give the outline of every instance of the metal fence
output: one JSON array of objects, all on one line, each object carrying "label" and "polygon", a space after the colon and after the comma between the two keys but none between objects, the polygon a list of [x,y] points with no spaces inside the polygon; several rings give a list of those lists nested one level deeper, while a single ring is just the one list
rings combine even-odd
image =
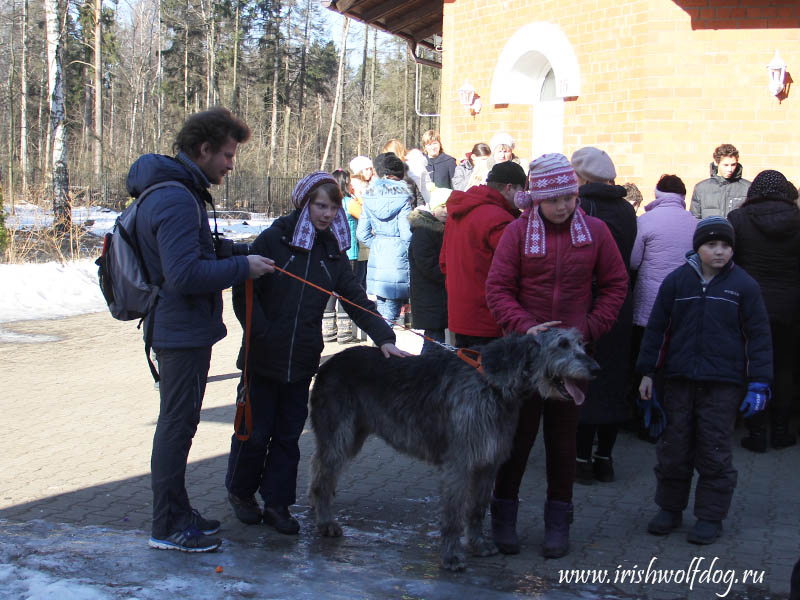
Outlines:
[{"label": "metal fence", "polygon": [[[264,176],[232,173],[226,177],[221,186],[211,186],[211,193],[218,210],[241,211],[263,213],[270,217],[277,217],[292,212],[291,193],[301,176]],[[93,174],[74,173],[70,173],[70,191],[73,204],[101,206],[117,210],[123,209],[127,204],[129,197],[125,184],[126,174],[105,174],[98,185]]]}]

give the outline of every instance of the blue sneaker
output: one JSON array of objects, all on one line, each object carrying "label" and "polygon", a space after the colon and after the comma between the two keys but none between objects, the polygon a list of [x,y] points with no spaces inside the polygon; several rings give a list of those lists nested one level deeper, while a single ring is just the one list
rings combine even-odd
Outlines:
[{"label": "blue sneaker", "polygon": [[151,548],[170,550],[177,550],[185,552],[209,552],[217,550],[221,545],[221,539],[205,535],[193,526],[189,526],[186,530],[179,532],[175,532],[162,539],[158,539],[152,536],[150,538],[148,544]]},{"label": "blue sneaker", "polygon": [[212,519],[204,519],[196,509],[192,509],[192,516],[191,525],[205,535],[212,535],[218,532],[221,524],[220,521]]}]

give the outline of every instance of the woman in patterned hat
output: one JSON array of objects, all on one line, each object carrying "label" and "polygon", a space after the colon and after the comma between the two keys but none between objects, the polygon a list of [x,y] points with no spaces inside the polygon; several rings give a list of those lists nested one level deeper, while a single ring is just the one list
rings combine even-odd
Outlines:
[{"label": "woman in patterned hat", "polygon": [[[608,227],[598,219],[587,216],[578,206],[578,179],[569,159],[560,154],[544,154],[529,164],[528,190],[515,195],[515,203],[524,213],[506,227],[494,255],[486,283],[486,298],[489,309],[506,334],[513,332],[534,334],[554,326],[579,329],[588,345],[610,330],[626,295],[629,275]],[[502,553],[519,553],[519,543],[515,529],[519,490],[541,418],[547,459],[547,499],[544,510],[545,537],[541,553],[549,559],[565,555],[569,548],[569,525],[572,519],[572,496],[576,459],[576,433],[579,413],[585,390],[566,384],[571,400],[544,399],[536,395],[523,405],[509,460],[498,471],[491,505],[493,537]]]},{"label": "woman in patterned hat", "polygon": [[[262,520],[283,534],[297,534],[300,526],[288,510],[296,499],[296,478],[300,455],[298,441],[307,416],[308,391],[311,379],[316,372],[323,347],[321,321],[329,295],[281,272],[259,278],[254,286],[249,353],[243,340],[236,366],[243,370],[247,359],[247,386],[252,409],[253,425],[247,442],[232,438],[226,481],[229,500],[238,519],[244,523],[255,524]],[[351,244],[351,235],[343,208],[341,189],[329,173],[315,172],[302,179],[291,194],[295,212],[279,218],[253,242],[251,252],[275,259],[275,265],[374,312],[376,307],[356,280],[345,252]],[[395,335],[381,318],[344,302],[345,309],[352,320],[371,337],[387,357],[406,355],[394,346]],[[245,285],[233,289],[234,309],[244,331],[246,326]],[[257,491],[264,500],[263,512],[256,498]],[[239,385],[240,394],[246,383],[242,380]]]}]

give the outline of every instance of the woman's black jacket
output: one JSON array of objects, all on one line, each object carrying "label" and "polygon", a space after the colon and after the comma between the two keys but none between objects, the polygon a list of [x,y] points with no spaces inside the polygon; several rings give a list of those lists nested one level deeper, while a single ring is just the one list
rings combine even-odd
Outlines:
[{"label": "woman's black jacket", "polygon": [[[322,317],[329,295],[282,273],[276,272],[255,280],[248,368],[261,376],[288,383],[310,378],[316,373],[323,346],[321,327]],[[367,298],[365,291],[354,277],[350,263],[345,253],[339,252],[335,237],[328,231],[318,232],[311,251],[291,247],[290,243],[300,213],[296,212],[277,219],[270,228],[262,232],[251,246],[251,253],[274,259],[276,265],[375,312],[375,304]],[[378,346],[396,341],[393,331],[382,319],[343,302],[346,311],[357,325],[366,332]],[[245,331],[245,284],[233,287],[233,304],[236,315]],[[236,367],[243,369],[245,352],[244,335]]]}]

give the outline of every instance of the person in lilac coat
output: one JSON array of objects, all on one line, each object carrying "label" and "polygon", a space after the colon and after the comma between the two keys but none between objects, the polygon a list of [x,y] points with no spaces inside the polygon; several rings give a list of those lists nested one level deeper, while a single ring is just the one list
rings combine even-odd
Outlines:
[{"label": "person in lilac coat", "polygon": [[[696,218],[687,210],[685,202],[686,188],[681,179],[675,175],[662,175],[655,189],[655,199],[645,206],[645,213],[637,218],[637,234],[632,251],[630,267],[632,271],[638,271],[634,292],[634,311],[633,322],[635,327],[643,328],[647,326],[650,313],[661,283],[669,273],[683,264],[686,252],[692,250],[692,239],[697,223]],[[640,329],[638,338],[642,339]]]}]

